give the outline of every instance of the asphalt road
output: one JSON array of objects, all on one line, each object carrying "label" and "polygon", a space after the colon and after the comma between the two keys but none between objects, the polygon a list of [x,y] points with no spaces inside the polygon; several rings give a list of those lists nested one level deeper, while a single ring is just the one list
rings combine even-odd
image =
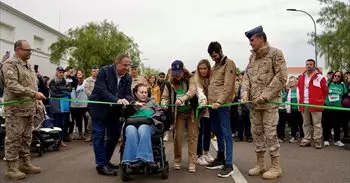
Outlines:
[{"label": "asphalt road", "polygon": [[[176,171],[172,168],[173,150],[172,142],[168,142],[166,145],[167,158],[171,166],[169,180],[163,180],[158,176],[152,176],[144,175],[136,176],[132,182],[141,182],[145,183],[150,182],[174,182],[209,183],[213,182],[222,183],[235,183],[245,182],[254,183],[268,183],[266,182],[282,183],[350,183],[350,151],[332,146],[319,150],[310,147],[302,148],[295,144],[285,143],[281,144],[281,160],[284,172],[283,176],[280,179],[272,181],[265,181],[259,177],[249,177],[247,172],[255,163],[254,143],[239,142],[234,144],[234,163],[238,169],[233,177],[224,179],[216,177],[217,171],[207,170],[203,167],[197,167],[197,172],[193,174],[187,172],[186,168],[187,164],[187,152],[185,147],[183,150],[184,157],[183,164],[183,169]],[[38,165],[43,169],[43,173],[36,175],[29,175],[24,181],[11,181],[4,178],[5,165],[4,161],[0,161],[0,182],[15,182],[38,183],[44,183],[48,182],[53,183],[75,183],[79,182],[90,183],[101,182],[108,183],[122,182],[119,176],[115,177],[109,177],[98,175],[95,170],[92,146],[81,141],[68,142],[68,148],[63,148],[58,152],[49,152],[40,157],[33,153],[33,164]],[[112,161],[119,162],[119,154],[117,149]],[[215,156],[215,150],[212,145],[211,152]],[[266,154],[266,163],[270,165],[268,156]]]}]

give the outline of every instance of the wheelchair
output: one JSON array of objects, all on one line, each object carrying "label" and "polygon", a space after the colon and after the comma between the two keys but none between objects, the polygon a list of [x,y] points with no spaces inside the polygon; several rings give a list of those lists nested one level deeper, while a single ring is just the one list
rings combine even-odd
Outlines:
[{"label": "wheelchair", "polygon": [[[151,175],[160,174],[162,179],[168,179],[169,173],[169,164],[167,160],[166,159],[164,142],[163,141],[163,134],[164,126],[163,124],[159,124],[155,127],[161,130],[156,130],[156,133],[152,135],[151,139],[152,143],[152,148],[154,160],[157,166],[157,169],[150,169],[146,166],[136,170],[131,169],[128,165],[121,163],[120,166],[121,177],[122,181],[127,181],[132,180],[131,177],[133,175],[147,174]],[[125,146],[125,133],[126,126],[130,125],[134,125],[132,124],[125,125],[128,119],[122,119],[122,120],[124,124],[122,131],[123,131],[123,138],[122,143],[120,147],[120,160],[122,160]],[[147,119],[143,118],[143,119],[139,120],[138,124],[134,124],[136,125],[147,124],[153,124],[153,119]],[[163,114],[159,119],[156,120],[163,122],[167,119],[166,118]]]}]

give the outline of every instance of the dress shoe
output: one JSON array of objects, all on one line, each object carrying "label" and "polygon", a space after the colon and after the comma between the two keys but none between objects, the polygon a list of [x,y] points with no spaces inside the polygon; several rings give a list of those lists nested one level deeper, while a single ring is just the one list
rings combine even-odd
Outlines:
[{"label": "dress shoe", "polygon": [[96,168],[97,172],[102,175],[113,176],[117,176],[117,172],[113,171],[106,166],[102,165],[97,167]]}]

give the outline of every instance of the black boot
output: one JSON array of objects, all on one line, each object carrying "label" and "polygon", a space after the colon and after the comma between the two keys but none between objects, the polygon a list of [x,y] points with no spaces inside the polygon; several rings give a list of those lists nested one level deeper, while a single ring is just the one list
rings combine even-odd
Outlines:
[{"label": "black boot", "polygon": [[96,167],[97,172],[102,175],[113,176],[117,176],[117,172],[113,171],[106,166],[105,165],[101,165],[101,166]]}]

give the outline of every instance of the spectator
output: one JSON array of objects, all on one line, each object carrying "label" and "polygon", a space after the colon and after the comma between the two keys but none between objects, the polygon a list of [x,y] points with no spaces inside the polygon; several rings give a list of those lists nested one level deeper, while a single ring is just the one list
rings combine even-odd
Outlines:
[{"label": "spectator", "polygon": [[151,89],[151,95],[154,99],[154,101],[156,104],[160,104],[160,88],[157,83],[157,80],[156,75],[151,75],[148,80],[150,91]]},{"label": "spectator", "polygon": [[[65,124],[67,116],[69,116],[69,102],[62,100],[51,100],[50,103],[50,110],[52,115],[55,120],[55,124],[54,125],[61,128],[63,132],[60,132],[60,136],[64,138],[68,136],[68,133],[66,127],[65,129],[66,124]],[[63,67],[59,66],[58,66],[56,70],[56,76],[51,80],[49,84],[50,92],[50,96],[56,98],[69,98],[71,90],[72,90],[70,85],[66,81],[64,77],[64,73],[65,71]],[[62,140],[60,145],[63,147],[67,147],[66,146]]]},{"label": "spectator", "polygon": [[[84,84],[84,90],[88,98],[90,97],[92,92],[94,88],[96,79],[99,72],[99,68],[97,66],[93,66],[91,70],[91,76],[86,79],[85,80],[83,86]],[[92,129],[91,122],[91,116],[88,110],[86,114],[88,121],[87,130],[86,132],[87,136],[85,140],[85,142],[90,142],[92,141],[91,134],[91,127]]]},{"label": "spectator", "polygon": [[71,85],[70,86],[73,88],[76,88],[77,86],[77,82],[78,84],[77,78],[76,78],[74,69],[70,66],[67,66],[65,69],[65,78],[67,83]]},{"label": "spectator", "polygon": [[327,82],[331,81],[332,79],[332,77],[334,73],[333,71],[329,71],[327,74]]},{"label": "spectator", "polygon": [[[308,59],[306,62],[306,71],[300,76],[298,84],[298,88],[300,93],[299,103],[302,104],[320,105],[324,105],[324,100],[328,95],[328,89],[327,85],[326,80],[319,71],[315,68],[315,61],[312,59]],[[312,137],[315,143],[315,148],[321,149],[323,144],[322,135],[322,126],[321,122],[322,118],[322,113],[323,109],[318,108],[306,107],[299,107],[303,117],[303,123],[304,137],[299,145],[302,147],[310,146],[311,145],[310,141]]]},{"label": "spectator", "polygon": [[[302,128],[303,120],[300,112],[297,105],[286,105],[286,109],[289,117],[289,123],[291,127],[291,132],[292,138],[288,141],[291,143],[296,143],[297,141],[297,134],[299,130],[300,139],[304,137],[303,129]],[[298,103],[300,97],[299,90],[297,87],[297,79],[294,77],[290,77],[289,82],[289,88],[287,96],[287,103],[291,103],[298,104]]]},{"label": "spectator", "polygon": [[164,72],[160,72],[158,76],[158,82],[157,82],[159,87],[161,87],[163,84],[165,80],[165,73]]},{"label": "spectator", "polygon": [[130,74],[132,77],[132,81],[131,90],[133,90],[133,89],[137,84],[142,83],[147,84],[147,79],[143,78],[145,77],[139,76],[137,69],[137,65],[131,65],[130,68]]},{"label": "spectator", "polygon": [[[341,147],[345,145],[340,141],[340,129],[342,122],[342,120],[344,120],[342,111],[334,110],[330,110],[326,109],[324,112],[325,117],[322,125],[323,125],[324,146],[330,146],[329,141],[331,134],[331,129],[333,126],[334,132],[334,145]],[[343,81],[343,77],[341,71],[336,71],[333,75],[330,81],[328,81],[328,97],[326,97],[325,101],[325,105],[328,106],[342,107],[342,99],[343,95],[347,93],[347,89],[345,85],[342,81]]]},{"label": "spectator", "polygon": [[[85,114],[87,111],[87,103],[79,102],[71,102],[72,126],[73,125],[70,129],[74,129],[74,123],[75,123],[78,129],[79,135],[76,139],[77,140],[82,140],[84,139],[82,127],[83,127],[83,123],[82,122],[84,118],[84,129],[85,133],[87,130],[87,126],[88,120]],[[85,90],[84,83],[84,76],[82,72],[83,71],[78,70],[77,73],[78,84],[76,89],[72,91],[71,96],[72,99],[81,100],[87,100],[87,96],[84,90]]]},{"label": "spectator", "polygon": [[[286,106],[285,104],[281,104],[279,107],[278,114],[279,116],[277,128],[277,134],[279,142],[284,142],[285,140],[285,126],[287,119],[287,115]],[[287,98],[286,88],[281,91],[281,102],[284,103],[286,102]]]}]

